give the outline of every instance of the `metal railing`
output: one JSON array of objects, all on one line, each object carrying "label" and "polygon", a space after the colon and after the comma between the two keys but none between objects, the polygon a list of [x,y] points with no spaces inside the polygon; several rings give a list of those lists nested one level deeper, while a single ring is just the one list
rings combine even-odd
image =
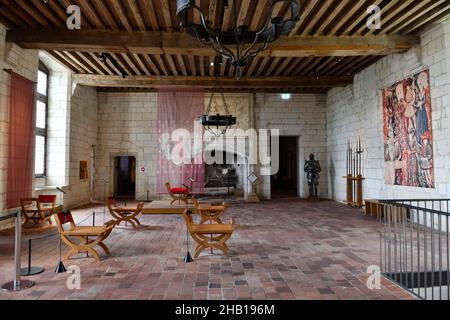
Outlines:
[{"label": "metal railing", "polygon": [[21,212],[17,212],[4,216],[0,217],[0,222],[3,221],[14,218],[15,219],[15,223],[14,260],[14,276],[13,280],[1,286],[1,290],[11,292],[20,291],[31,287],[34,285],[34,281],[24,280],[21,279],[21,250],[22,228],[22,216]]},{"label": "metal railing", "polygon": [[418,297],[427,300],[450,300],[450,254],[449,249],[450,231],[449,227],[450,217],[450,199],[419,199],[417,200],[380,200],[381,216],[380,220],[382,224],[380,243],[380,252],[381,272],[387,278],[398,284]]}]

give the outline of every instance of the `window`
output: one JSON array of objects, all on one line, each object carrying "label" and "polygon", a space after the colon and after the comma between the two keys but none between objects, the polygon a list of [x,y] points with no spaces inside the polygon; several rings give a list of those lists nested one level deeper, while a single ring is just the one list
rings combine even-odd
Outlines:
[{"label": "window", "polygon": [[46,66],[41,61],[39,64],[38,76],[37,91],[36,114],[36,128],[35,135],[36,133],[35,156],[35,177],[44,177],[46,174],[46,162],[47,140],[47,122],[48,100],[48,90],[49,72]]}]

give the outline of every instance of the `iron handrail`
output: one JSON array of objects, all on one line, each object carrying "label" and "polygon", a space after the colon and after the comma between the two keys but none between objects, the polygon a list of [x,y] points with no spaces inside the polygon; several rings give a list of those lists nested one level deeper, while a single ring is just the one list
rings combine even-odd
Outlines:
[{"label": "iron handrail", "polygon": [[403,200],[397,199],[379,200],[378,202],[384,207],[380,221],[382,225],[380,232],[380,261],[383,276],[399,285],[414,295],[422,299],[443,300],[448,300],[450,296],[450,214],[449,210],[450,199],[407,199]]},{"label": "iron handrail", "polygon": [[449,201],[450,203],[450,198],[449,200],[445,199],[429,199],[427,200],[379,200],[379,203],[389,205],[393,205],[401,207],[408,209],[417,210],[427,211],[427,212],[439,215],[446,216],[450,216],[450,213],[445,212],[441,210],[417,206],[414,206],[409,204],[401,203],[402,201],[409,202],[420,202],[441,201]]}]

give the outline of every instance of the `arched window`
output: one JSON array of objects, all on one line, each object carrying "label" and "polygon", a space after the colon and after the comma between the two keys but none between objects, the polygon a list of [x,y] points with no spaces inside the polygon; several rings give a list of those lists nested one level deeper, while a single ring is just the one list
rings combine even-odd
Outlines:
[{"label": "arched window", "polygon": [[35,177],[45,177],[46,173],[47,144],[47,134],[48,102],[49,70],[40,60],[39,64],[37,88],[36,121],[36,128],[35,135],[36,133],[35,156]]}]

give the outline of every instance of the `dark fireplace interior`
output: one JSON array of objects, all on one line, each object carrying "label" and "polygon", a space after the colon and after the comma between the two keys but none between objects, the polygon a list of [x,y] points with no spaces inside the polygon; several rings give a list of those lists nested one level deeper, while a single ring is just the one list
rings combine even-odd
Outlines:
[{"label": "dark fireplace interior", "polygon": [[[224,151],[223,156],[223,160],[224,164],[207,164],[205,170],[205,188],[233,188],[234,191],[238,183],[237,165],[236,162],[232,164],[226,164],[226,154]],[[236,159],[236,157],[233,158]]]}]

